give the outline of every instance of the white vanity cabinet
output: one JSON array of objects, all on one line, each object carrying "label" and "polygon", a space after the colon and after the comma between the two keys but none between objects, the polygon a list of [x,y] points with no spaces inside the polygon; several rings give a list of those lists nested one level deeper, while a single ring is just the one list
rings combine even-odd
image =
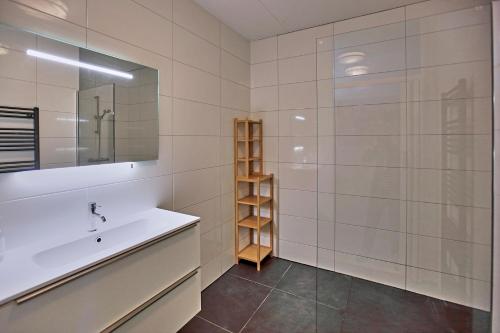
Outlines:
[{"label": "white vanity cabinet", "polygon": [[195,223],[184,227],[180,230],[151,242],[100,263],[98,268],[87,268],[87,272],[62,284],[37,291],[0,306],[0,332],[5,333],[106,332],[176,332],[201,309],[200,258],[200,235],[199,224]]}]

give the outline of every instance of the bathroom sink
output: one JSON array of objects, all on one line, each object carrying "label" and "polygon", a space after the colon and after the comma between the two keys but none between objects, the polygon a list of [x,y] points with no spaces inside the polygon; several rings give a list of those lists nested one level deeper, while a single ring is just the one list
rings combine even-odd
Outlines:
[{"label": "bathroom sink", "polygon": [[154,221],[142,219],[102,232],[97,232],[89,235],[89,236],[47,249],[35,254],[33,258],[35,263],[42,267],[55,267],[60,266],[94,255],[99,252],[106,250],[128,241],[136,235],[159,227],[158,223]]}]

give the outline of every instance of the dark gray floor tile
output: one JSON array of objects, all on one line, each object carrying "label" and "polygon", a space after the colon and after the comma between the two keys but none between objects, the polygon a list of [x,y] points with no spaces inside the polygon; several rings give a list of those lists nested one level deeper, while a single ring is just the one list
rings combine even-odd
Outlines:
[{"label": "dark gray floor tile", "polygon": [[347,306],[352,280],[350,276],[334,272],[319,269],[317,273],[317,301],[324,304],[334,307],[337,309],[343,309]]},{"label": "dark gray floor tile", "polygon": [[177,332],[179,333],[226,333],[228,332],[198,317],[195,317],[185,325],[182,329]]},{"label": "dark gray floor tile", "polygon": [[202,310],[199,314],[199,316],[231,331],[238,332],[248,320],[272,289],[228,274],[224,275],[202,292]]},{"label": "dark gray floor tile", "polygon": [[338,309],[342,309],[346,307],[351,285],[351,277],[346,275],[320,269],[309,266],[294,263],[280,282],[277,287],[278,289],[325,304],[332,306]]},{"label": "dark gray floor tile", "polygon": [[277,290],[273,291],[249,322],[242,332],[249,333],[313,333],[317,332],[326,333],[335,333],[340,332],[340,328],[342,317],[340,312],[307,299],[293,295]]},{"label": "dark gray floor tile", "polygon": [[276,288],[293,294],[299,296],[307,298],[311,300],[316,300],[317,290],[316,288],[317,284],[317,269],[313,267],[301,264],[293,263],[291,267],[287,272],[283,278],[276,287]]},{"label": "dark gray floor tile", "polygon": [[272,257],[274,258],[266,258],[261,264],[261,270],[259,273],[256,269],[256,265],[252,263],[241,261],[239,265],[234,265],[227,273],[238,276],[267,285],[268,286],[275,287],[283,276],[283,275],[290,266],[292,264],[289,261]]}]

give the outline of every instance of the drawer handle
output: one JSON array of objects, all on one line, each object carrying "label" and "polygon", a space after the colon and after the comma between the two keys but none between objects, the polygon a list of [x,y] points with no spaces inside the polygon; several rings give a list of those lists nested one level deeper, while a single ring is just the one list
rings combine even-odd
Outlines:
[{"label": "drawer handle", "polygon": [[100,332],[102,333],[108,333],[112,332],[121,326],[144,310],[160,299],[164,296],[172,291],[192,277],[198,273],[199,267],[197,268],[181,278],[171,285],[158,293],[148,300],[140,305],[112,324]]},{"label": "drawer handle", "polygon": [[101,262],[56,281],[46,286],[20,297],[16,299],[16,303],[19,304],[23,303],[52,290],[65,284],[99,269],[128,256],[151,246],[157,243],[172,237],[187,230],[195,227],[199,221],[196,222],[179,229],[143,244]]}]

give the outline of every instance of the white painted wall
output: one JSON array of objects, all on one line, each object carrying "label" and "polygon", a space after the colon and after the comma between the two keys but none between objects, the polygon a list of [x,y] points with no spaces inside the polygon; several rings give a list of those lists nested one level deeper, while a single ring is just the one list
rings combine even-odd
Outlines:
[{"label": "white painted wall", "polygon": [[[158,161],[134,163],[133,168],[128,164],[121,164],[47,170],[14,174],[0,175],[0,226],[8,246],[14,246],[56,233],[58,228],[87,228],[74,222],[85,216],[88,200],[94,200],[101,204],[111,223],[121,215],[140,209],[158,206],[201,216],[202,286],[206,287],[234,263],[232,159],[232,117],[247,115],[250,109],[249,68],[250,56],[249,43],[190,0],[149,1],[145,0],[63,0],[56,5],[48,2],[0,0],[0,22],[56,39],[159,69],[160,83],[160,156]],[[21,238],[17,237],[19,229],[23,231]],[[4,97],[0,91],[0,103]]]}]

